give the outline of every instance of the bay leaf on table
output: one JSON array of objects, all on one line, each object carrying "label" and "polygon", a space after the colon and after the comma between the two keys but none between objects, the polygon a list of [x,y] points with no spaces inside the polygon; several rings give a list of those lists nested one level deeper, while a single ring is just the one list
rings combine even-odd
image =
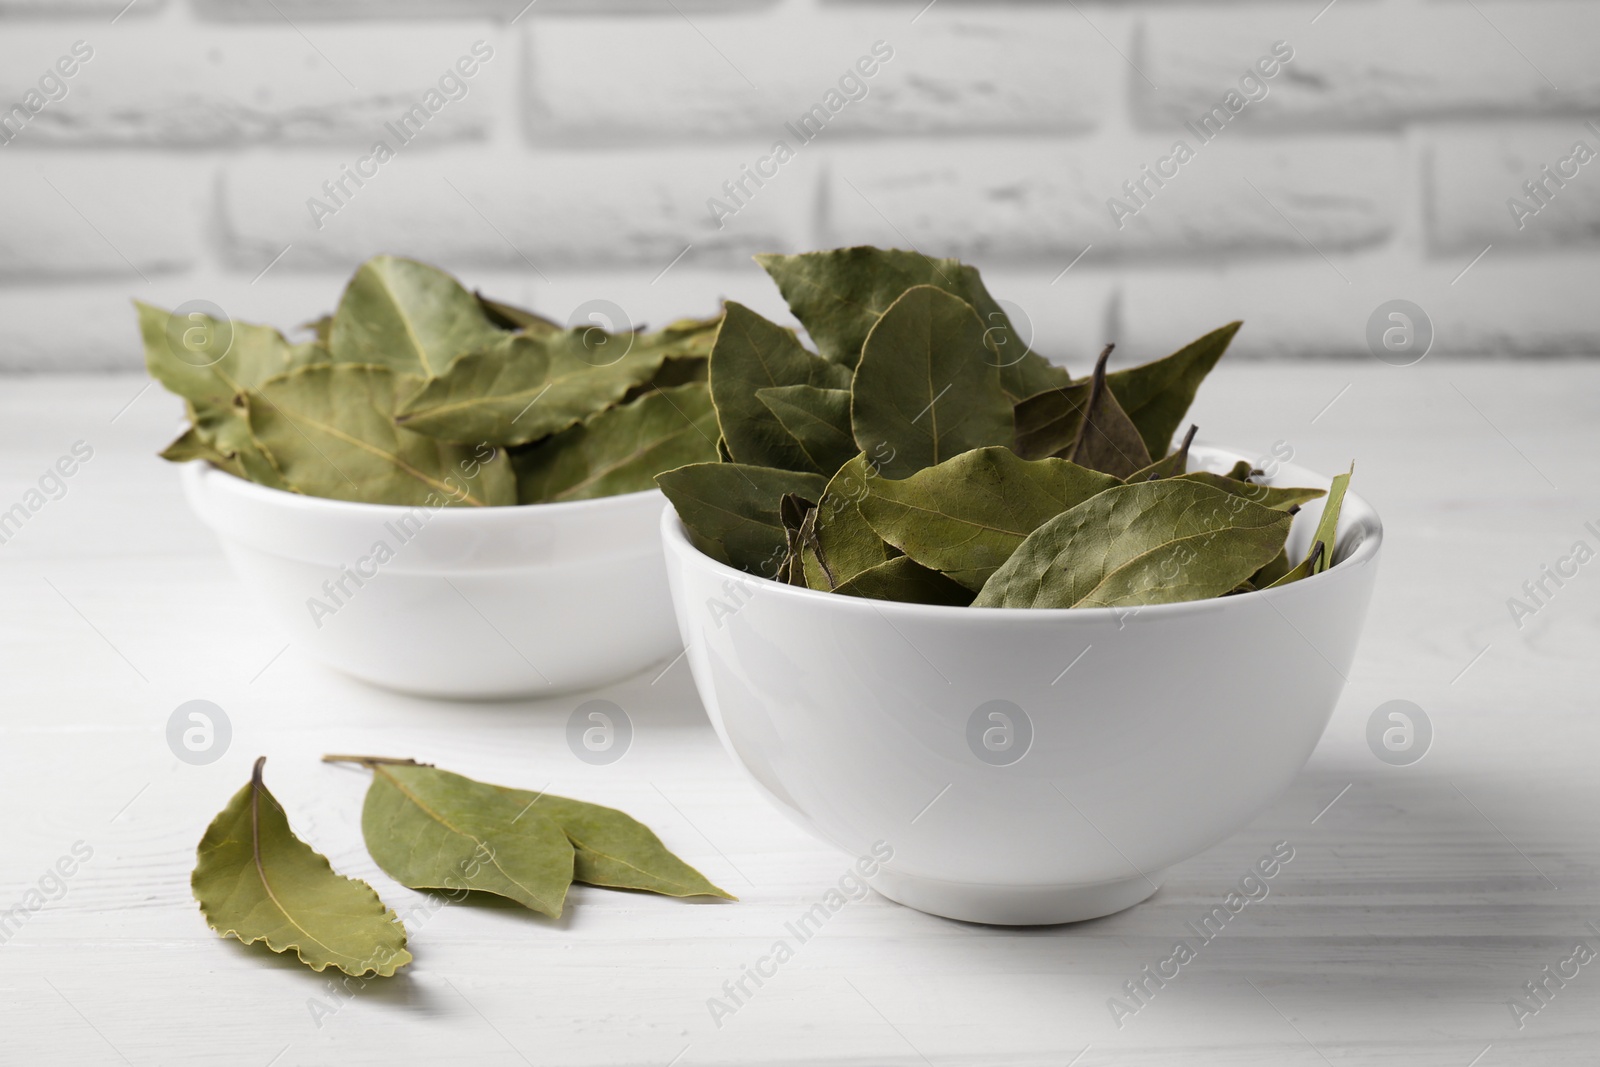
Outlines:
[{"label": "bay leaf on table", "polygon": [[515,504],[516,479],[504,450],[447,444],[396,425],[393,415],[399,398],[413,392],[419,380],[378,365],[328,364],[306,368],[269,380],[247,394],[250,432],[291,487],[304,494],[361,502],[418,506]]},{"label": "bay leaf on table", "polygon": [[1248,481],[1253,473],[1256,473],[1251,463],[1244,460],[1237,460],[1224,477],[1237,481]]},{"label": "bay leaf on table", "polygon": [[1064,457],[1080,465],[1121,478],[1126,478],[1151,463],[1151,457],[1138,428],[1124,411],[1107,383],[1106,367],[1113,345],[1106,345],[1097,361],[1091,380],[1089,393],[1073,444]]},{"label": "bay leaf on table", "polygon": [[413,260],[383,255],[363,262],[349,282],[335,312],[328,343],[334,362],[388,366],[393,370],[429,378],[441,375],[456,356],[488,346],[505,334],[494,324],[478,299],[444,271]]},{"label": "bay leaf on table", "polygon": [[1198,428],[1192,423],[1179,447],[1164,457],[1128,475],[1124,481],[1129,484],[1156,479],[1182,476],[1187,473],[1187,464],[1189,451]]},{"label": "bay leaf on table", "polygon": [[574,881],[597,886],[642,890],[673,897],[710,896],[733,900],[737,899],[670,851],[648,827],[620,810],[568,798],[496,786],[558,826],[567,835],[575,851]]},{"label": "bay leaf on table", "polygon": [[172,313],[142,302],[136,302],[147,369],[167,390],[196,403],[225,407],[240,393],[267,380],[303,366],[329,362],[328,351],[317,343],[292,344],[273,327],[230,320],[218,320],[197,311],[176,319]]},{"label": "bay leaf on table", "polygon": [[518,502],[523,504],[588,499],[654,489],[656,474],[690,464],[716,462],[716,418],[705,383],[692,383],[649,392],[631,401],[599,412],[577,425],[511,453],[511,462],[516,474]]},{"label": "bay leaf on table", "polygon": [[828,474],[834,469],[818,466],[758,395],[759,390],[777,386],[813,385],[823,388],[849,388],[849,371],[806,350],[792,331],[770,322],[737,302],[729,301],[710,356],[709,379],[724,440],[735,462]]},{"label": "bay leaf on table", "polygon": [[1038,527],[985,584],[974,602],[975,606],[1037,608],[1136,606],[1211,598],[1229,593],[1272,559],[1284,546],[1292,517],[1201,483],[1167,479],[1110,488]]},{"label": "bay leaf on table", "polygon": [[1031,532],[1051,518],[1120,483],[1116,478],[1061,459],[1023,460],[1006,447],[992,446],[967,452],[898,480],[878,478],[869,481],[857,507],[877,535],[916,562],[941,573],[976,592]]},{"label": "bay leaf on table", "polygon": [[1231,477],[1204,471],[1197,471],[1179,475],[1181,479],[1205,484],[1276,510],[1288,510],[1325,495],[1323,490],[1305,487],[1272,486],[1237,480]]},{"label": "bay leaf on table", "polygon": [[780,502],[785,493],[795,493],[807,499],[818,499],[827,484],[822,475],[724,462],[695,464],[659,474],[655,480],[671,502],[695,546],[713,559],[762,577],[775,578],[788,545],[779,511]]},{"label": "bay leaf on table", "polygon": [[1354,465],[1353,461],[1349,471],[1333,477],[1326,502],[1314,535],[1314,541],[1322,543],[1324,548],[1321,560],[1314,566],[1313,573],[1321,573],[1331,566],[1336,551],[1338,522],[1347,488],[1353,475]]},{"label": "bay leaf on table", "polygon": [[838,594],[871,599],[946,606],[967,606],[973,601],[974,591],[938,571],[925,567],[906,556],[898,556],[859,572],[832,591]]},{"label": "bay leaf on table", "polygon": [[200,841],[190,887],[210,928],[249,945],[261,940],[275,953],[294,952],[301,962],[320,972],[331,966],[353,976],[390,976],[411,960],[403,924],[366,882],[336,874],[327,860],[294,834],[284,810],[263,783],[264,756],[256,761],[250,780],[212,821]]},{"label": "bay leaf on table", "polygon": [[410,430],[449,442],[522,445],[565,429],[622,400],[630,390],[654,378],[669,353],[668,345],[633,334],[606,334],[592,327],[534,337],[522,334],[503,334],[489,346],[459,356],[441,376],[431,379],[403,402],[396,421]]},{"label": "bay leaf on table", "polygon": [[806,457],[801,469],[811,469],[824,474],[832,474],[859,451],[852,436],[850,416],[851,394],[848,389],[832,389],[809,385],[759,387],[754,394]]},{"label": "bay leaf on table", "polygon": [[1167,357],[1110,373],[1108,382],[1120,405],[1137,428],[1150,455],[1166,455],[1172,439],[1192,403],[1200,385],[1222,356],[1243,323],[1236,321],[1207,334]]},{"label": "bay leaf on table", "polygon": [[985,359],[984,326],[968,303],[933,286],[919,286],[907,291],[885,312],[867,336],[851,386],[853,433],[860,450],[869,455],[886,457],[877,465],[885,477],[900,478],[969,450],[990,445],[1008,445],[1014,440],[1013,406],[1000,386],[998,368]]},{"label": "bay leaf on table", "polygon": [[504,897],[552,917],[560,917],[574,870],[574,849],[560,827],[525,801],[497,787],[428,765],[410,761],[357,757],[324,757],[325,761],[347,761],[363,764],[373,775],[363,806],[362,830],[368,852],[385,872],[410,889],[476,890]]},{"label": "bay leaf on table", "polygon": [[863,453],[843,464],[828,482],[818,502],[812,522],[814,536],[804,545],[803,568],[806,584],[812,589],[830,591],[862,571],[891,559],[889,547],[859,512],[859,504],[872,482],[882,477]]},{"label": "bay leaf on table", "polygon": [[1069,373],[1028,349],[999,303],[988,293],[977,270],[954,259],[934,259],[917,252],[860,246],[790,255],[759,255],[754,257],[776,283],[792,312],[828,360],[853,368],[858,364],[865,339],[882,314],[912,287],[932,285],[966,302],[981,319],[989,352],[985,358],[999,368],[1002,387],[1013,401],[1070,382]]}]

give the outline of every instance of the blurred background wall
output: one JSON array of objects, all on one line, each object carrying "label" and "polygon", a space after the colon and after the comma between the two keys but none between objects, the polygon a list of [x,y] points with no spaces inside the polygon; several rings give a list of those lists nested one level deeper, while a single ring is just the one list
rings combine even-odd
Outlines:
[{"label": "blurred background wall", "polygon": [[288,329],[332,307],[353,265],[378,251],[412,255],[454,271],[468,283],[562,319],[588,299],[614,300],[637,325],[710,310],[726,295],[778,316],[782,308],[750,253],[866,242],[970,259],[1033,330],[1037,347],[1082,372],[1101,340],[1116,339],[1126,359],[1151,358],[1233,317],[1247,320],[1235,351],[1255,358],[1369,358],[1368,321],[1386,301],[1409,299],[1432,321],[1434,357],[1600,353],[1600,139],[1600,6],[1550,0],[1349,0],[1258,3],[711,0],[0,0],[0,370],[139,370],[131,296],[170,306],[197,299]]}]

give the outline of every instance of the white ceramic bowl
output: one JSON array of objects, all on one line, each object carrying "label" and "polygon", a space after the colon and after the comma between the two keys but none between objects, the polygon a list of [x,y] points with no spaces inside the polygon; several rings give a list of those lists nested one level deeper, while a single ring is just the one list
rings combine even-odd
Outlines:
[{"label": "white ceramic bowl", "polygon": [[[695,682],[725,747],[779,809],[816,835],[856,856],[889,857],[872,880],[879,892],[910,907],[956,919],[1005,924],[1055,923],[1092,918],[1129,907],[1156,892],[1166,869],[1234,833],[1288,786],[1316,745],[1345,683],[1374,585],[1382,526],[1369,504],[1351,492],[1342,507],[1339,560],[1324,573],[1275,590],[1137,609],[975,609],[881,602],[822,593],[756,578],[714,561],[693,547],[670,507],[662,522],[675,609]],[[1305,554],[1323,503],[1303,508],[1290,535],[1290,556]],[[1329,479],[1284,463],[1273,482],[1327,488]],[[1224,471],[1242,454],[1196,448],[1194,468]]]},{"label": "white ceramic bowl", "polygon": [[194,461],[182,470],[186,496],[199,517],[219,535],[226,555],[261,609],[275,620],[297,647],[336,669],[379,686],[431,696],[474,700],[549,695],[611,682],[679,653],[656,524],[665,498],[656,490],[586,501],[486,508],[412,508],[336,501],[266,488]]}]

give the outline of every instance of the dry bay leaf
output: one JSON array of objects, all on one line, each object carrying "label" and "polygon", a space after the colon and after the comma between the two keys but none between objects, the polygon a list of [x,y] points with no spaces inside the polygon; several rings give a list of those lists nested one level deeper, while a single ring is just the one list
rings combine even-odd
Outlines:
[{"label": "dry bay leaf", "polygon": [[827,484],[820,475],[733,463],[704,463],[683,467],[657,475],[657,483],[672,503],[697,549],[722,562],[762,577],[776,577],[788,542],[778,510],[784,493],[795,493],[807,499],[818,499]]},{"label": "dry bay leaf", "polygon": [[1108,374],[1108,383],[1123,410],[1138,429],[1150,455],[1165,455],[1169,449],[1172,437],[1183,420],[1202,382],[1223,355],[1242,323],[1236,321],[1207,334],[1167,357]]},{"label": "dry bay leaf", "polygon": [[831,389],[810,385],[759,387],[754,395],[768,410],[805,456],[805,468],[824,474],[834,473],[858,451],[852,435],[850,416],[851,394],[848,389]]},{"label": "dry bay leaf", "polygon": [[499,788],[430,766],[407,761],[355,758],[373,773],[363,807],[362,830],[368,852],[386,873],[412,889],[476,890],[504,897],[552,917],[560,917],[574,868],[573,847],[561,829],[543,814]]},{"label": "dry bay leaf", "polygon": [[1000,386],[998,369],[985,359],[984,327],[970,305],[934,286],[919,286],[905,292],[882,316],[867,335],[851,387],[853,433],[862,452],[885,457],[878,465],[885,477],[903,477],[973,448],[1010,444],[1014,437],[1013,407]]},{"label": "dry bay leaf", "polygon": [[979,591],[975,606],[1038,608],[1103,607],[1157,604],[1221,596],[1238,586],[1278,554],[1286,539],[1292,517],[1203,484],[1175,478],[1114,487],[1055,517],[1034,531]]},{"label": "dry bay leaf", "polygon": [[709,380],[724,440],[735,462],[828,474],[831,470],[818,465],[759,395],[759,390],[787,386],[813,386],[830,389],[848,388],[850,377],[848,370],[807,351],[792,331],[772,323],[737,302],[729,301],[710,356]]},{"label": "dry bay leaf", "polygon": [[1121,478],[1126,478],[1151,464],[1151,457],[1138,428],[1123,410],[1106,381],[1106,367],[1113,345],[1106,345],[1095,365],[1083,414],[1073,443],[1065,457],[1080,465]]},{"label": "dry bay leaf", "polygon": [[577,425],[510,454],[516,475],[519,504],[594,498],[654,489],[656,474],[690,464],[715,462],[716,419],[706,384],[692,383],[649,392],[627,403],[604,410]]},{"label": "dry bay leaf", "polygon": [[493,323],[476,297],[445,272],[413,260],[379,255],[362,264],[348,284],[333,318],[328,344],[335,362],[385,366],[397,371],[429,378],[442,374],[453,359],[463,353],[490,345],[505,334]]},{"label": "dry bay leaf", "polygon": [[1320,573],[1330,567],[1337,548],[1337,531],[1340,514],[1347,489],[1353,475],[1354,465],[1353,461],[1349,471],[1333,478],[1326,502],[1313,539],[1325,546],[1321,560],[1314,566],[1313,573]]},{"label": "dry bay leaf", "polygon": [[973,591],[937,571],[923,566],[906,556],[899,556],[862,571],[832,590],[837,594],[871,599],[948,606],[967,606],[973,601]]},{"label": "dry bay leaf", "polygon": [[898,481],[882,478],[870,480],[858,505],[862,515],[881,538],[923,566],[939,571],[976,592],[1033,530],[1062,512],[1119,483],[1117,479],[1061,459],[1023,460],[1005,447],[988,447],[969,451]]},{"label": "dry bay leaf", "polygon": [[403,925],[366,882],[336,874],[327,860],[294,835],[282,808],[263,783],[265,756],[255,762],[251,781],[239,790],[208,827],[198,847],[191,886],[207,922],[217,932],[249,944],[262,940],[274,952],[294,951],[300,960],[318,972],[331,965],[348,974],[390,976],[412,959]]},{"label": "dry bay leaf", "polygon": [[266,382],[247,394],[250,432],[291,487],[309,495],[372,503],[438,506],[459,504],[473,506],[509,504],[516,502],[515,477],[503,449],[446,444],[398,426],[393,417],[398,398],[414,390],[417,380],[379,365],[329,364],[305,368]]}]

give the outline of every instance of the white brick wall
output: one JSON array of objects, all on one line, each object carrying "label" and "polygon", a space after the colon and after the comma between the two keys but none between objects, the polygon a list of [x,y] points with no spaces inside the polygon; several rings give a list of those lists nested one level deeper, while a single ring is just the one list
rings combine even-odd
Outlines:
[{"label": "white brick wall", "polygon": [[[1128,358],[1146,357],[1238,316],[1242,357],[1366,357],[1365,321],[1381,302],[1406,297],[1434,318],[1436,354],[1600,354],[1600,323],[1591,294],[1600,272],[1600,4],[1561,0],[1340,0],[1322,3],[903,0],[398,0],[0,0],[0,261],[0,370],[139,368],[130,300],[212,299],[235,315],[292,327],[330,307],[354,263],[381,250],[415,255],[558,316],[595,295],[618,301],[640,323],[711,310],[726,296],[778,314],[781,307],[749,253],[868,241],[973,259],[1030,319],[1038,346],[1082,370],[1100,341],[1114,334]],[[392,128],[418,103],[434,107],[403,144]],[[793,129],[815,105],[833,109],[814,138]]]}]

